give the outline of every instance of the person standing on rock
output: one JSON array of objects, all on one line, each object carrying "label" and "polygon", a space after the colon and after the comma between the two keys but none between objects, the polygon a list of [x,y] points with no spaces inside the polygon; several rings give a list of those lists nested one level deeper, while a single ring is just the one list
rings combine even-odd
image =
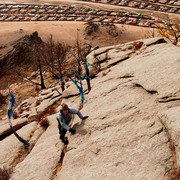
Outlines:
[{"label": "person standing on rock", "polygon": [[72,114],[76,114],[78,115],[80,119],[84,120],[88,118],[88,116],[83,116],[80,111],[74,108],[68,107],[68,105],[64,103],[63,102],[61,110],[59,111],[57,115],[58,127],[61,141],[65,144],[68,144],[68,140],[65,136],[68,130],[71,134],[75,134],[76,130],[71,128],[68,126],[72,118]]}]

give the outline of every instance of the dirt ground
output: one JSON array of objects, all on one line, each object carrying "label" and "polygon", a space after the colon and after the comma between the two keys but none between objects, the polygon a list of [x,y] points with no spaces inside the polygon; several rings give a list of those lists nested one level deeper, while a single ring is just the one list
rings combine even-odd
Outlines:
[{"label": "dirt ground", "polygon": [[[55,22],[57,21],[51,22],[53,21],[49,22],[45,21],[47,22],[1,22],[0,25],[0,45],[6,44],[15,40],[26,34],[30,34],[35,31],[38,31],[39,35],[42,39],[46,41],[48,37],[52,34],[55,41],[63,41],[69,44],[73,44],[77,38],[77,29],[79,29],[78,34],[79,37],[82,41],[84,38],[84,30],[86,26],[85,23],[81,22]],[[148,32],[153,31],[149,28],[144,28],[136,26],[120,25],[116,25],[119,29],[120,30],[124,30],[124,32],[121,36],[117,38],[113,38],[107,37],[107,35],[100,32],[98,37],[92,41],[90,40],[93,45],[97,45],[101,47],[119,43],[123,43],[140,39],[144,38],[147,33],[148,35]]]}]

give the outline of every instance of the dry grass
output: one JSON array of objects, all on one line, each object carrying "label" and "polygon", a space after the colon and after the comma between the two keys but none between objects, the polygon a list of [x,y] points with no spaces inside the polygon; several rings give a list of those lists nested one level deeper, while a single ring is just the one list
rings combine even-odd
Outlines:
[{"label": "dry grass", "polygon": [[49,126],[50,124],[48,119],[46,118],[40,121],[40,126],[46,130]]},{"label": "dry grass", "polygon": [[175,169],[169,172],[167,178],[169,180],[179,180],[180,178],[180,167],[177,169]]},{"label": "dry grass", "polygon": [[140,49],[142,47],[143,43],[144,42],[133,42],[134,49],[135,51]]},{"label": "dry grass", "polygon": [[68,82],[70,79],[67,77],[65,77],[64,80],[66,82]]},{"label": "dry grass", "polygon": [[40,105],[42,101],[41,100],[37,100],[35,106],[36,106]]},{"label": "dry grass", "polygon": [[20,109],[19,114],[22,114],[24,110],[22,109]]},{"label": "dry grass", "polygon": [[17,154],[14,158],[14,159],[11,164],[12,167],[14,167],[19,163],[23,161],[28,154],[29,152],[29,145],[28,145],[24,147],[21,146]]},{"label": "dry grass", "polygon": [[45,112],[46,115],[51,115],[56,113],[56,109],[55,106],[50,106],[52,107],[48,107]]},{"label": "dry grass", "polygon": [[176,149],[175,144],[172,137],[168,127],[166,123],[164,123],[166,122],[162,120],[162,118],[167,119],[167,116],[161,116],[163,117],[158,117],[159,120],[162,124],[164,128],[166,133],[169,140],[170,146],[169,144],[169,148],[170,150],[172,155],[173,169],[167,173],[167,179],[170,180],[179,180],[180,178],[180,166],[178,169],[177,160]]},{"label": "dry grass", "polygon": [[36,86],[35,89],[35,91],[40,91],[42,89],[38,86]]},{"label": "dry grass", "polygon": [[15,119],[19,118],[19,116],[18,112],[14,111],[16,112],[13,112],[13,118]]},{"label": "dry grass", "polygon": [[0,168],[0,180],[9,180],[13,171],[13,170],[14,169],[10,168],[2,167],[4,168]]},{"label": "dry grass", "polygon": [[102,75],[102,76],[106,76],[107,74],[107,72],[103,72]]},{"label": "dry grass", "polygon": [[7,103],[6,102],[6,97],[4,96],[0,93],[0,105]]},{"label": "dry grass", "polygon": [[35,120],[35,121],[39,123],[43,118],[45,114],[44,112],[39,112],[38,116],[37,114]]},{"label": "dry grass", "polygon": [[68,84],[66,84],[66,88],[70,87],[70,85]]}]

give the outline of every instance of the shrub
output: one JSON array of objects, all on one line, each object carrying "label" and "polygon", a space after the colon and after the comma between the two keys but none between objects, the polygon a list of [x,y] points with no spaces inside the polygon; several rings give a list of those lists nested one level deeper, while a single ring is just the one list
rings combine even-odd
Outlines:
[{"label": "shrub", "polygon": [[69,80],[68,76],[67,78],[66,76],[64,79],[65,82],[68,82]]},{"label": "shrub", "polygon": [[22,114],[24,110],[22,109],[20,109],[19,114]]},{"label": "shrub", "polygon": [[108,73],[104,72],[103,71],[102,76],[106,76],[107,74]]},{"label": "shrub", "polygon": [[167,178],[169,180],[179,180],[180,178],[180,167],[177,169],[175,169],[169,172]]},{"label": "shrub", "polygon": [[141,48],[143,44],[143,42],[135,42],[133,43],[134,49],[135,51]]},{"label": "shrub", "polygon": [[42,89],[38,86],[36,86],[35,89],[36,91],[40,91]]},{"label": "shrub", "polygon": [[44,116],[44,112],[39,112],[38,116],[37,114],[35,120],[35,121],[39,123],[43,118]]},{"label": "shrub", "polygon": [[71,85],[67,84],[66,87],[67,88]]},{"label": "shrub", "polygon": [[165,22],[165,26],[163,26],[159,24],[157,24],[157,28],[159,33],[164,37],[169,39],[175,46],[176,44],[177,46],[178,40],[180,37],[180,28],[179,23],[180,25],[180,20],[178,19],[176,19],[170,20],[168,13],[167,15],[167,22]]},{"label": "shrub", "polygon": [[15,119],[19,118],[19,114],[16,112],[13,113],[13,118]]},{"label": "shrub", "polygon": [[5,104],[6,103],[6,99],[5,96],[3,96],[0,92],[0,105]]},{"label": "shrub", "polygon": [[40,105],[41,101],[42,100],[37,100],[36,102],[36,106]]},{"label": "shrub", "polygon": [[48,119],[47,118],[40,121],[40,126],[44,128],[45,129],[47,129],[50,124]]},{"label": "shrub", "polygon": [[46,114],[47,114],[51,115],[56,113],[55,107],[48,107],[46,110]]},{"label": "shrub", "polygon": [[0,168],[0,180],[9,180],[13,171],[13,170],[14,169],[10,168],[2,167],[4,168]]}]

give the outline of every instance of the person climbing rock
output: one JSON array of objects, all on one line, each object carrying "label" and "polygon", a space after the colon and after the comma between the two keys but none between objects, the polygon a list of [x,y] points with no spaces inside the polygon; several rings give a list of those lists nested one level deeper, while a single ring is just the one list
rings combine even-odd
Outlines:
[{"label": "person climbing rock", "polygon": [[71,128],[68,126],[72,118],[72,114],[76,114],[78,115],[80,119],[84,120],[88,118],[88,116],[83,116],[80,111],[74,108],[68,107],[68,105],[64,103],[63,103],[61,108],[57,115],[58,126],[60,137],[60,138],[64,144],[68,144],[68,140],[65,136],[68,130],[71,134],[75,134],[76,132],[76,130]]}]

